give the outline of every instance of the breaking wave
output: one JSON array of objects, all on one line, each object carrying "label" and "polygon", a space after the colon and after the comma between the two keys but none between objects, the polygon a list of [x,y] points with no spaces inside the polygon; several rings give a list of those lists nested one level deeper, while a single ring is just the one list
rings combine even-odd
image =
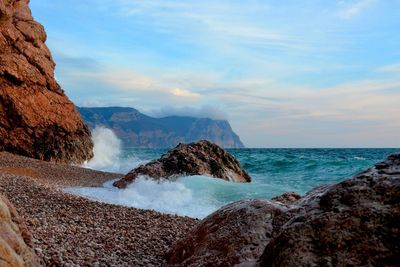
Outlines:
[{"label": "breaking wave", "polygon": [[134,156],[124,157],[122,150],[122,142],[115,134],[112,130],[102,126],[97,126],[92,132],[92,138],[94,145],[93,151],[94,153],[94,157],[83,165],[83,167],[103,171],[113,172],[120,173],[126,173],[130,170],[145,162],[145,161],[139,159]]},{"label": "breaking wave", "polygon": [[208,194],[200,194],[189,188],[182,182],[183,178],[173,182],[165,180],[159,182],[143,177],[139,177],[125,189],[120,189],[116,188],[112,185],[112,181],[105,183],[103,187],[91,188],[72,188],[64,189],[68,192],[102,202],[130,207],[155,210],[163,213],[174,214],[196,218],[203,218],[218,209],[224,203],[219,203],[209,198]]}]

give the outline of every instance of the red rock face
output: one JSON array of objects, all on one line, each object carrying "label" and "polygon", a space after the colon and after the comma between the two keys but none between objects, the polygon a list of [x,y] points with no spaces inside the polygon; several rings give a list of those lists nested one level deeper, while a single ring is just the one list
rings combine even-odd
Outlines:
[{"label": "red rock face", "polygon": [[30,0],[1,0],[0,5],[0,149],[22,155],[49,161],[80,163],[92,157],[92,143],[89,130],[82,120],[74,105],[67,97],[54,78],[54,70],[55,66],[49,50],[45,44],[46,34],[43,26],[33,20],[28,4]]}]

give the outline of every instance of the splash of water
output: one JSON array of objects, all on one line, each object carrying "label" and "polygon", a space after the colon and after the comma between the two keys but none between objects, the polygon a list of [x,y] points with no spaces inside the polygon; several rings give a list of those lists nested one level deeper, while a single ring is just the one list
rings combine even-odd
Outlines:
[{"label": "splash of water", "polygon": [[103,171],[113,172],[120,173],[126,173],[144,162],[138,159],[133,156],[128,157],[124,157],[122,150],[122,142],[115,134],[112,130],[102,126],[97,126],[92,132],[92,138],[94,145],[94,157],[89,161],[83,164],[83,167]]}]

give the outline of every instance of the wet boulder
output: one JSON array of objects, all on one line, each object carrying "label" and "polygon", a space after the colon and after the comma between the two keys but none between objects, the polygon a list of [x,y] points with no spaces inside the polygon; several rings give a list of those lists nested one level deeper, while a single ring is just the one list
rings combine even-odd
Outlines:
[{"label": "wet boulder", "polygon": [[241,167],[239,162],[229,153],[221,148],[217,145],[205,140],[203,140],[195,143],[185,144],[180,144],[158,159],[136,168],[131,171],[124,177],[120,180],[116,181],[113,185],[119,188],[124,188],[130,183],[134,181],[137,177],[142,175],[150,177],[154,179],[175,179],[180,176],[203,175],[222,179],[234,182],[250,182],[251,178]]}]

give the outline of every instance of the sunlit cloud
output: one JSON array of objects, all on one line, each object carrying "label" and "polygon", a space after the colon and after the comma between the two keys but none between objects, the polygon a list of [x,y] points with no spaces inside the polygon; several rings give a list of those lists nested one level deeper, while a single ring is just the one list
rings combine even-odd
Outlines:
[{"label": "sunlit cloud", "polygon": [[200,97],[200,94],[192,92],[189,91],[181,88],[175,88],[171,90],[171,93],[176,96],[181,97],[186,97],[196,99]]}]

